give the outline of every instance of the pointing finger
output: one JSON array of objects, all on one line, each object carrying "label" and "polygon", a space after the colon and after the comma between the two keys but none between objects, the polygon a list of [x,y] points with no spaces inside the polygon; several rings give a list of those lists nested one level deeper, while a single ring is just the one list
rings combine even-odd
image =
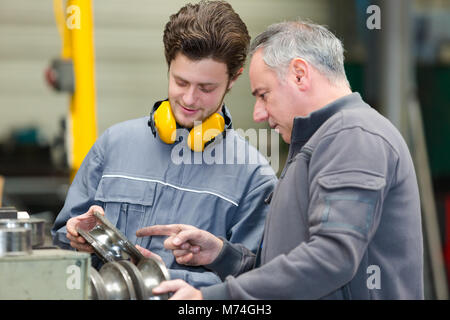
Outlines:
[{"label": "pointing finger", "polygon": [[182,225],[178,224],[173,224],[169,225],[157,225],[145,227],[138,230],[137,229],[136,236],[138,237],[153,236],[157,235],[158,236],[169,236],[174,235],[181,231],[182,229]]}]

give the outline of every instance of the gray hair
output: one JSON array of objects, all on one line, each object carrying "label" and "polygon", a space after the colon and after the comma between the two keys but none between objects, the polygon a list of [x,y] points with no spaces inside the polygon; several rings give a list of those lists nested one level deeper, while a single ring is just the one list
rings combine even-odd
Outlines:
[{"label": "gray hair", "polygon": [[270,25],[265,31],[257,36],[252,43],[250,49],[250,54],[253,55],[258,48],[263,48],[263,59],[268,66],[275,70],[281,80],[283,79],[285,75],[290,62],[295,58],[301,58],[305,60],[329,80],[330,84],[344,83],[349,86],[344,69],[344,50],[341,41],[331,32],[326,27],[306,21],[296,20],[298,21],[283,22]]}]

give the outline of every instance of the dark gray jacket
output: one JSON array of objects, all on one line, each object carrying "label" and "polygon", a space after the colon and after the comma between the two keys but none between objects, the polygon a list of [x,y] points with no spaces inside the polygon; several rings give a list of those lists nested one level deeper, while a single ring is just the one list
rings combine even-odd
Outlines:
[{"label": "dark gray jacket", "polygon": [[[242,246],[226,242],[222,252],[213,264],[208,267],[216,271],[222,278],[231,274],[223,284],[202,288],[204,299],[423,299],[423,250],[419,194],[413,163],[406,144],[397,129],[386,119],[364,102],[357,92],[339,99],[304,118],[295,118],[288,159],[274,193],[266,222],[262,248],[257,257]],[[249,272],[243,273],[256,266],[260,266]]]}]

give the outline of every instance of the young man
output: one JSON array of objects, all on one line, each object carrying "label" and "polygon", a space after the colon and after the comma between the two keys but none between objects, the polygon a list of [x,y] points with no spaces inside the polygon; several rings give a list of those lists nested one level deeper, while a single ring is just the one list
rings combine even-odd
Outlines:
[{"label": "young man", "polygon": [[[104,213],[107,219],[121,230],[130,241],[162,257],[173,278],[180,278],[194,285],[208,285],[220,282],[219,276],[202,267],[187,267],[178,265],[172,256],[164,251],[161,238],[136,238],[136,231],[140,228],[156,224],[179,223],[191,224],[223,237],[232,242],[243,243],[256,252],[261,239],[267,207],[264,202],[276,183],[276,177],[265,159],[232,129],[231,117],[223,102],[225,96],[242,72],[250,40],[246,26],[228,3],[220,1],[202,2],[194,5],[188,4],[171,17],[165,28],[163,37],[169,77],[168,100],[155,102],[151,116],[120,123],[110,128],[99,138],[86,157],[71,186],[64,206],[57,218],[52,231],[55,243],[90,252],[94,251],[76,231],[77,225],[91,222],[94,209]],[[215,135],[213,140],[198,144],[188,137],[202,131],[192,128],[199,123]],[[239,164],[237,157],[243,155],[258,162],[251,164]],[[214,163],[203,161],[206,155],[214,155]]]},{"label": "young man", "polygon": [[166,248],[171,249],[178,262],[190,265],[206,265],[217,272],[226,282],[197,290],[179,280],[165,282],[153,290],[157,294],[175,290],[173,299],[423,299],[423,253],[420,202],[414,167],[406,144],[397,129],[386,119],[364,102],[358,93],[352,93],[344,72],[342,44],[332,33],[320,25],[298,21],[272,25],[254,40],[251,51],[250,80],[255,100],[254,121],[268,121],[290,145],[288,159],[272,198],[264,232],[263,246],[258,257],[241,245],[234,244],[191,226],[152,226],[138,231],[139,236],[170,235],[165,244]]}]

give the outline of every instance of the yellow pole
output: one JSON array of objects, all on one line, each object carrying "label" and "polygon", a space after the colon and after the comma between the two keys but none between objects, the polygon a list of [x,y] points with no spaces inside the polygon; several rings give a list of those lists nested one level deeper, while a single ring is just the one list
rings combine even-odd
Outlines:
[{"label": "yellow pole", "polygon": [[67,129],[68,137],[68,151],[69,163],[71,170],[71,179],[72,181],[84,158],[94,143],[97,137],[95,91],[94,56],[93,21],[91,0],[68,0],[66,6],[66,11],[64,27],[64,39],[70,38],[70,41],[63,41],[64,45],[70,42],[71,46],[63,45],[62,55],[66,57],[70,56],[73,61],[75,88],[74,93],[71,98]]}]

